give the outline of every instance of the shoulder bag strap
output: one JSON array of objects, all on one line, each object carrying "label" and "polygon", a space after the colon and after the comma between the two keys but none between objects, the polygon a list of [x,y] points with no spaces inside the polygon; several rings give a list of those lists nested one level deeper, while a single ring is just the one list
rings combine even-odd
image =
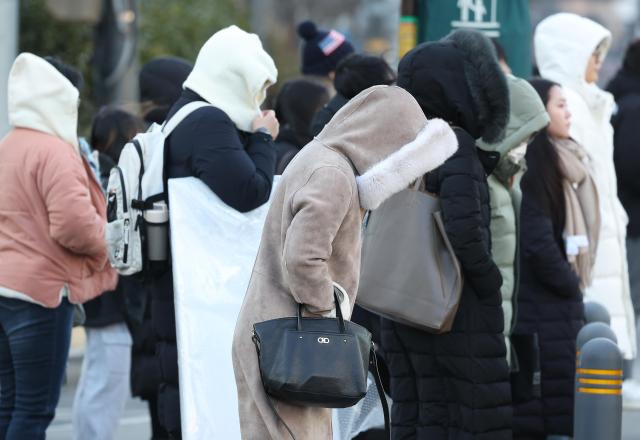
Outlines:
[{"label": "shoulder bag strap", "polygon": [[385,431],[385,439],[391,439],[390,422],[389,409],[388,404],[381,380],[377,362],[377,359],[373,342],[372,343],[370,354],[370,370],[374,377],[379,398],[382,406],[384,419]]},{"label": "shoulder bag strap", "polygon": [[182,107],[169,119],[164,123],[162,127],[162,131],[167,138],[180,122],[181,122],[190,114],[196,110],[203,107],[210,106],[212,105],[208,103],[203,101],[195,101],[187,104]]}]

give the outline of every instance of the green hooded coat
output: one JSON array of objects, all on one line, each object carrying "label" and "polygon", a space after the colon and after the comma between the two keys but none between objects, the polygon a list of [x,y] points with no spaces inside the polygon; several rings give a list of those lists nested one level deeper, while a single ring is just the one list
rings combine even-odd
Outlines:
[{"label": "green hooded coat", "polygon": [[501,288],[503,313],[505,321],[504,330],[505,336],[510,335],[515,316],[515,299],[518,287],[518,268],[519,214],[521,201],[520,178],[524,170],[524,158],[520,159],[517,164],[509,155],[511,151],[528,141],[531,136],[546,126],[550,122],[546,110],[538,94],[528,82],[508,74],[507,79],[511,103],[509,120],[506,130],[505,138],[502,142],[490,145],[480,141],[478,145],[482,150],[500,152],[500,162],[488,179],[491,205],[491,220],[492,250],[493,258],[499,269],[503,278],[503,283]]}]

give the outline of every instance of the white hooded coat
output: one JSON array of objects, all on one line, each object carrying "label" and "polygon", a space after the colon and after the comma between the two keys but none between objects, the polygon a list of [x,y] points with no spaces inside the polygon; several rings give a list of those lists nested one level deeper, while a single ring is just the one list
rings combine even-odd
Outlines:
[{"label": "white hooded coat", "polygon": [[600,195],[601,229],[593,276],[593,284],[585,291],[585,300],[598,302],[605,305],[611,315],[611,326],[616,335],[625,359],[636,358],[636,346],[635,319],[631,301],[625,243],[628,218],[617,196],[617,182],[613,159],[613,130],[610,121],[614,106],[613,96],[602,90],[595,84],[588,84],[584,78],[590,57],[599,44],[605,40],[605,52],[610,45],[611,33],[599,24],[574,14],[560,13],[551,16],[541,22],[536,29],[534,37],[535,53],[541,76],[562,85],[571,115],[571,137],[586,148],[593,160],[594,177]]}]

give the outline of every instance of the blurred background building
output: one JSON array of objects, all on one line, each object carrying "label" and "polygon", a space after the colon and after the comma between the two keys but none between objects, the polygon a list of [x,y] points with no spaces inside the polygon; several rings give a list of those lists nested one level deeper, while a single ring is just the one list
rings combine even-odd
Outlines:
[{"label": "blurred background building", "polygon": [[[453,28],[461,26],[479,28],[490,36],[502,38],[517,74],[527,77],[532,62],[531,31],[542,18],[559,11],[575,12],[597,20],[613,32],[613,46],[604,66],[601,82],[605,84],[619,65],[626,44],[640,29],[638,22],[639,0],[304,0],[0,0],[0,78],[5,85],[9,69],[17,51],[30,51],[40,55],[57,55],[63,60],[79,67],[84,72],[86,85],[82,93],[81,134],[85,134],[90,119],[96,108],[106,103],[134,106],[137,101],[137,70],[141,64],[156,56],[173,54],[194,61],[199,48],[213,32],[233,23],[258,33],[278,64],[280,81],[299,74],[299,41],[295,24],[310,17],[322,28],[335,28],[349,37],[358,50],[382,55],[393,64],[416,41],[438,38]],[[0,89],[0,135],[7,131],[6,102],[6,86]]]}]

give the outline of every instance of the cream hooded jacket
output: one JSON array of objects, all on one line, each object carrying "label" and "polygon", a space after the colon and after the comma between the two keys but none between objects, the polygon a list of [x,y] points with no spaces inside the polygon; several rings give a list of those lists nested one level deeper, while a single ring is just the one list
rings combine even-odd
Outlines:
[{"label": "cream hooded jacket", "polygon": [[[233,345],[233,361],[237,387],[242,438],[247,440],[285,439],[289,436],[270,406],[261,382],[256,351],[251,339],[252,326],[256,322],[295,315],[298,303],[303,303],[311,313],[321,314],[334,308],[333,283],[343,286],[351,305],[355,302],[359,281],[362,209],[376,209],[386,198],[408,187],[414,180],[443,163],[457,148],[457,138],[447,123],[441,120],[427,120],[415,99],[400,87],[376,86],[363,91],[342,108],[315,139],[304,147],[287,168],[273,195],[251,279],[236,326]],[[279,401],[273,401],[280,415],[292,430],[297,440],[331,440],[331,410],[323,408],[295,406]]]},{"label": "cream hooded jacket", "polygon": [[266,97],[267,88],[277,81],[277,70],[272,59],[263,48],[258,35],[248,33],[233,25],[217,32],[204,44],[199,53],[192,71],[182,86],[197,93],[208,102],[224,111],[240,130],[250,132],[253,119],[261,113],[260,106]]},{"label": "cream hooded jacket", "polygon": [[56,307],[60,304],[63,287],[68,286],[70,302],[81,303],[114,288],[117,280],[116,272],[109,266],[104,233],[106,222],[106,202],[100,186],[86,162],[79,153],[77,136],[78,90],[46,60],[29,53],[23,53],[15,59],[8,82],[10,132],[0,143],[0,256],[0,295],[15,297],[49,307]]},{"label": "cream hooded jacket", "polygon": [[619,345],[626,359],[634,358],[636,354],[635,318],[631,301],[626,253],[626,233],[627,215],[618,199],[616,176],[613,160],[613,131],[610,120],[614,106],[613,97],[595,84],[588,84],[585,79],[586,68],[592,53],[600,43],[604,41],[604,51],[608,49],[611,38],[610,32],[599,24],[574,14],[562,13],[553,15],[542,21],[536,29],[534,37],[535,54],[542,77],[560,83],[563,87],[571,114],[571,137],[585,148],[593,160],[594,177],[600,197],[601,230],[593,274],[593,284],[585,291],[585,300],[597,301],[605,306],[611,315],[611,326],[617,337]]}]

